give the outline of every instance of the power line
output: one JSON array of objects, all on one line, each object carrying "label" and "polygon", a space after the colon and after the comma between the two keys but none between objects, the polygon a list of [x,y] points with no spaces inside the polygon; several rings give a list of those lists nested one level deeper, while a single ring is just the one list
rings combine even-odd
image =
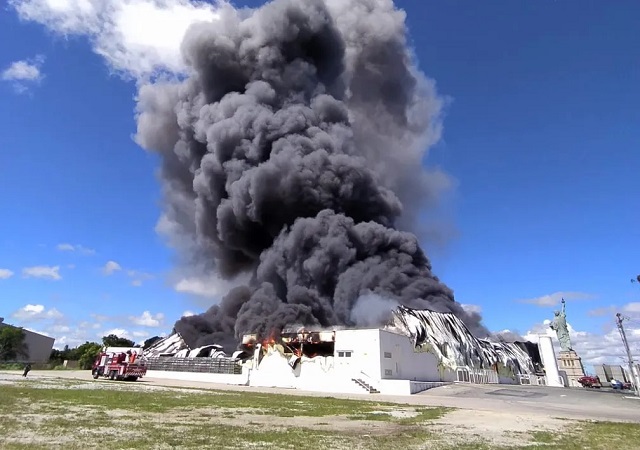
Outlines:
[{"label": "power line", "polygon": [[623,342],[628,358],[628,362],[630,374],[633,380],[634,390],[636,396],[640,396],[639,385],[640,383],[637,372],[635,369],[631,352],[628,343],[626,335],[623,324],[623,321],[629,318],[623,317],[621,313],[616,313],[616,319],[617,325]]}]

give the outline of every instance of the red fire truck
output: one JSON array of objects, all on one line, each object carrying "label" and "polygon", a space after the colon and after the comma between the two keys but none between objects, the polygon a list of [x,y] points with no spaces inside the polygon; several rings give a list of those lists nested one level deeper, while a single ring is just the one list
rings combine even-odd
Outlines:
[{"label": "red fire truck", "polygon": [[117,380],[134,381],[146,375],[147,369],[141,354],[141,348],[105,348],[96,358],[92,367],[92,374],[94,379],[101,377]]}]

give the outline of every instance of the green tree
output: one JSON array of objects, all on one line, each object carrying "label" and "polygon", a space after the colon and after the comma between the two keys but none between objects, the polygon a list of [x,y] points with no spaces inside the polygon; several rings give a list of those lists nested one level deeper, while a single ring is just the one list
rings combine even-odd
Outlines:
[{"label": "green tree", "polygon": [[26,343],[24,342],[25,336],[24,329],[10,326],[5,326],[0,329],[0,360],[6,361],[15,360],[20,356],[27,357],[28,355],[28,348]]},{"label": "green tree", "polygon": [[106,347],[135,347],[135,342],[125,338],[120,337],[114,334],[107,335],[102,338],[103,344]]},{"label": "green tree", "polygon": [[102,345],[94,342],[86,342],[75,349],[77,355],[79,355],[78,359],[80,368],[83,369],[91,369],[93,363],[95,359],[102,349]]}]

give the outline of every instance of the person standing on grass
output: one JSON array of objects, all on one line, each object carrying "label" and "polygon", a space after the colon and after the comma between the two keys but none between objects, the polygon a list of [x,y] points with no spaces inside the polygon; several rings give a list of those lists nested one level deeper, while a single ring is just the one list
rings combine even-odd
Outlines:
[{"label": "person standing on grass", "polygon": [[31,370],[31,366],[28,362],[24,368],[23,377],[27,377],[28,372]]}]

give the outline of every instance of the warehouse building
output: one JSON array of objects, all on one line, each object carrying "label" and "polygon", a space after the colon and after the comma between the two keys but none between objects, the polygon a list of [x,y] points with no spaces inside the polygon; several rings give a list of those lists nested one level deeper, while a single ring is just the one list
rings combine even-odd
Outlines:
[{"label": "warehouse building", "polygon": [[[616,380],[624,382],[633,382],[633,376],[629,372],[629,368],[619,365],[613,365],[604,364],[595,366],[596,375],[600,380],[601,383],[606,386],[609,385],[612,380]],[[640,373],[640,365],[636,365],[635,369]]]},{"label": "warehouse building", "polygon": [[[25,334],[24,342],[27,348],[27,355],[18,355],[17,362],[28,362],[35,363],[46,362],[49,360],[55,339],[23,328],[24,336]],[[0,317],[0,328],[7,327],[17,328],[4,322],[4,318]]]},{"label": "warehouse building", "polygon": [[529,343],[504,343],[478,339],[472,335],[459,318],[451,314],[400,307],[394,313],[394,321],[383,328],[320,330],[284,330],[278,335],[260,341],[256,335],[244,335],[240,349],[230,356],[225,355],[218,346],[212,345],[190,350],[178,332],[174,333],[145,351],[148,367],[148,377],[171,378],[253,386],[290,388],[312,391],[352,393],[379,393],[395,395],[408,395],[445,383],[455,382],[519,384],[525,378],[529,384],[545,384],[537,345]]}]

